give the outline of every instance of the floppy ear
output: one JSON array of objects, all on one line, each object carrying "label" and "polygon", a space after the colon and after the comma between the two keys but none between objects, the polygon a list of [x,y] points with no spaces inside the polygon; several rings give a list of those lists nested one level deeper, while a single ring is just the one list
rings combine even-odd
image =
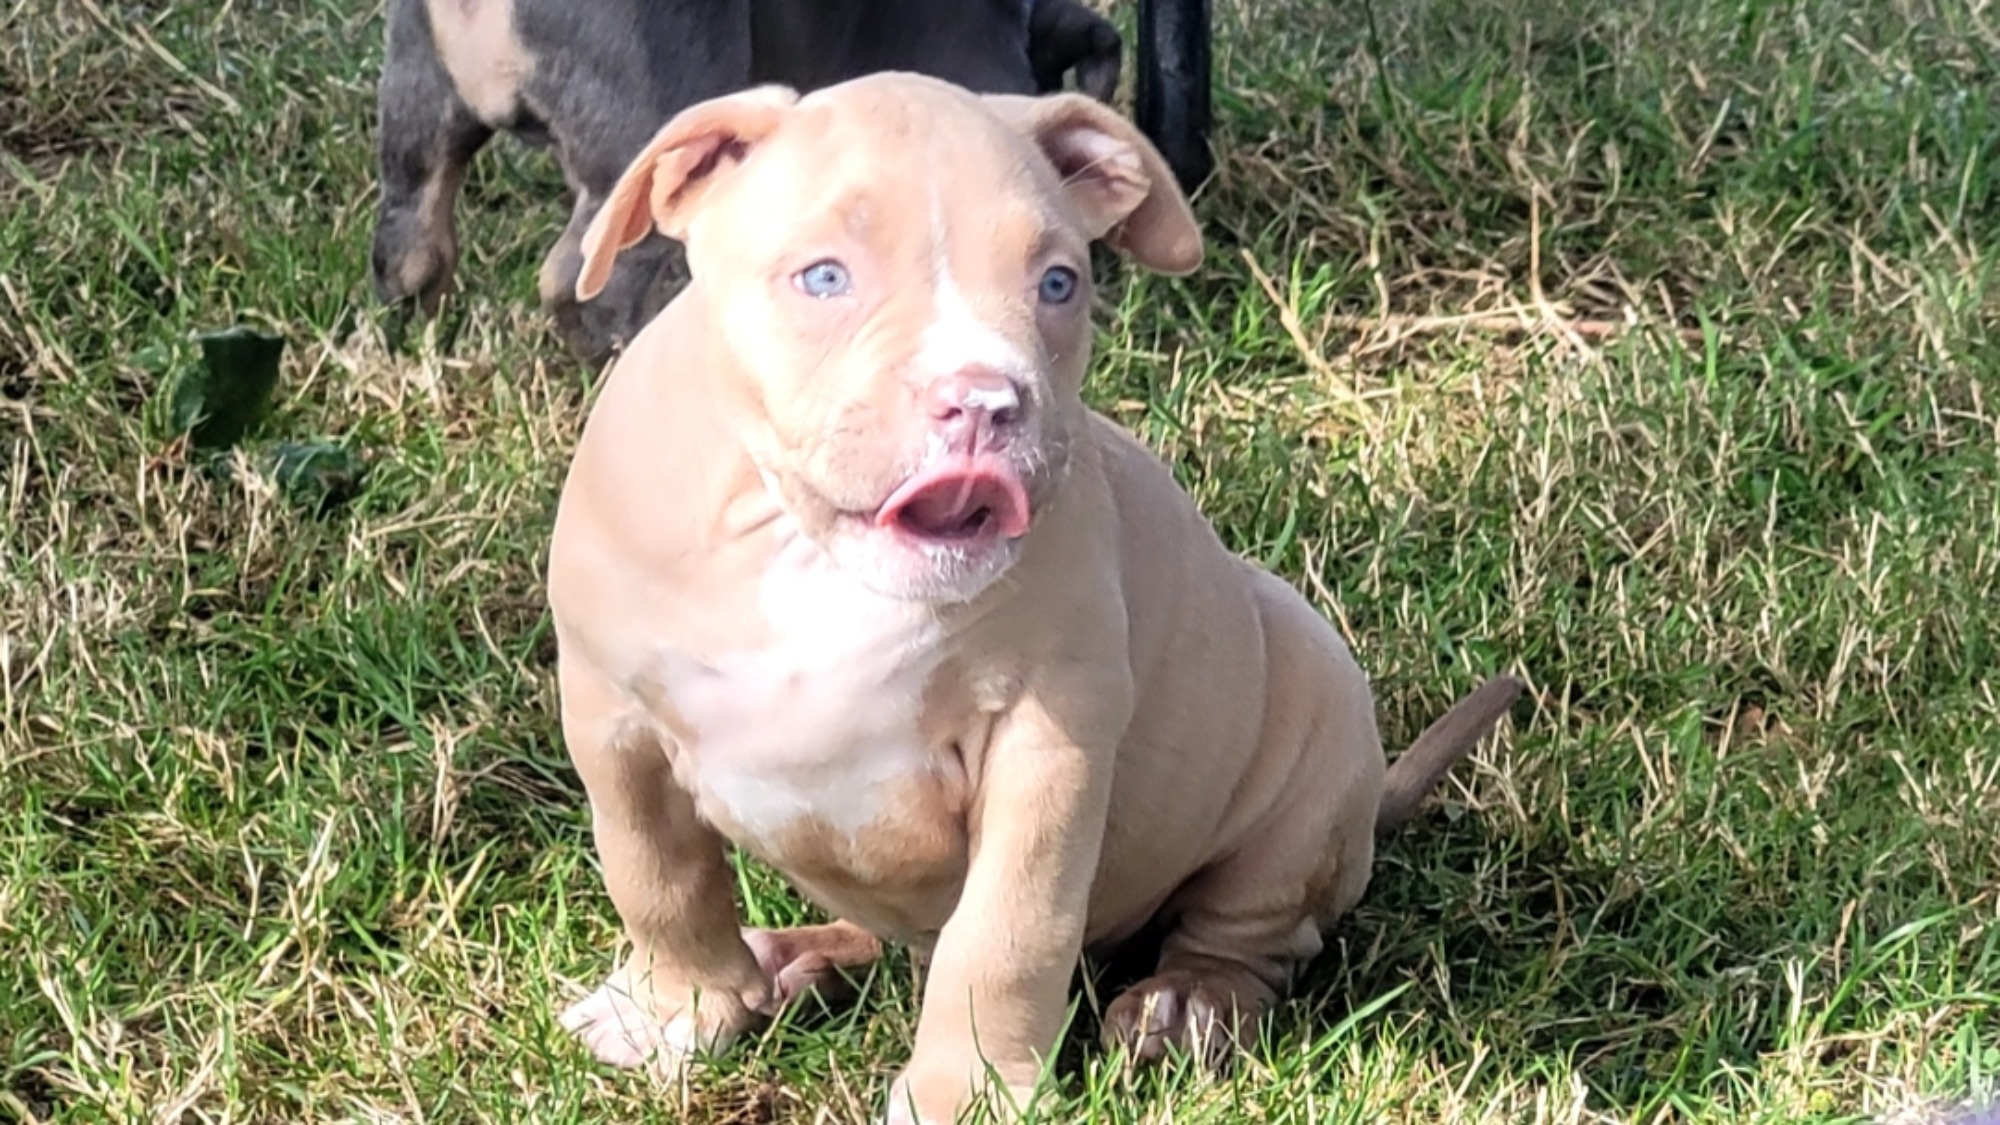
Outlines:
[{"label": "floppy ear", "polygon": [[1129,120],[1110,107],[1077,93],[1044,96],[986,95],[982,101],[1036,144],[1061,178],[1065,189],[1088,225],[1087,234],[1125,252],[1152,270],[1175,275],[1193,272],[1203,257],[1202,236],[1178,182],[1157,150]]},{"label": "floppy ear", "polygon": [[784,113],[799,100],[795,90],[773,84],[698,103],[673,117],[626,169],[586,231],[582,243],[584,261],[576,285],[576,298],[587,301],[603,289],[618,253],[638,243],[655,227],[668,238],[684,238],[689,212],[718,173],[775,130]]}]

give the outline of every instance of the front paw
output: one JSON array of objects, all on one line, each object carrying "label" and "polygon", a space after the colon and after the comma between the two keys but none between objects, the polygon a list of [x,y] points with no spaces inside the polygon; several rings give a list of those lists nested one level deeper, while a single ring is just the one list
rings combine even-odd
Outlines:
[{"label": "front paw", "polygon": [[[984,1069],[960,1071],[920,1068],[914,1064],[892,1083],[887,1107],[879,1125],[954,1125],[959,1121],[1007,1123],[1021,1120],[1036,1090],[1033,1081],[1017,1083],[996,1080],[992,1071]],[[968,1109],[984,1110],[968,1115]]]},{"label": "front paw", "polygon": [[563,1012],[559,1022],[582,1042],[600,1062],[626,1069],[646,1065],[661,1079],[679,1079],[698,1055],[718,1053],[756,1023],[758,1015],[743,999],[723,989],[697,990],[651,986],[648,978],[621,968],[595,991]]}]

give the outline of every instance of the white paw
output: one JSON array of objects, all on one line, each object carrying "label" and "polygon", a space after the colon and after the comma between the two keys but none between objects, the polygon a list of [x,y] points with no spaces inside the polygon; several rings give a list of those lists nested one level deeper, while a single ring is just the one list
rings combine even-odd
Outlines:
[{"label": "white paw", "polygon": [[565,1011],[560,1018],[561,1025],[577,1036],[599,1061],[626,1069],[646,1064],[661,1077],[671,1079],[681,1077],[698,1050],[718,1048],[720,1036],[711,1036],[710,1043],[703,1043],[694,1011],[682,1011],[664,1022],[652,1014],[647,1006],[635,1001],[619,975],[615,975],[600,988]]},{"label": "white paw", "polygon": [[877,1120],[876,1125],[944,1125],[944,1123],[934,1122],[918,1113],[914,1107],[903,1082],[899,1080],[892,1084],[885,1113]]},{"label": "white paw", "polygon": [[927,1093],[919,1092],[913,1097],[911,1077],[907,1073],[892,1082],[884,1114],[875,1119],[874,1125],[955,1125],[974,1103],[982,1103],[986,1112],[972,1119],[983,1122],[1005,1123],[1017,1121],[1032,1099],[1033,1085],[1003,1090],[996,1088],[972,1089],[960,1084],[930,1082]]},{"label": "white paw", "polygon": [[884,1114],[877,1120],[876,1125],[953,1125],[950,1117],[938,1118],[919,1109],[912,1097],[906,1077],[899,1076],[892,1084]]}]

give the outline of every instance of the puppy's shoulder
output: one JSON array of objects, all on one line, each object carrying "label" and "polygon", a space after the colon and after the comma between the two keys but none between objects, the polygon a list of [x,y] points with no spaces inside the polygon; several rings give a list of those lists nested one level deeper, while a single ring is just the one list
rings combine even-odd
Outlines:
[{"label": "puppy's shoulder", "polygon": [[1145,538],[1155,533],[1186,548],[1190,536],[1199,540],[1216,540],[1211,526],[1163,459],[1136,436],[1111,419],[1093,412],[1091,416],[1094,443],[1120,524]]}]

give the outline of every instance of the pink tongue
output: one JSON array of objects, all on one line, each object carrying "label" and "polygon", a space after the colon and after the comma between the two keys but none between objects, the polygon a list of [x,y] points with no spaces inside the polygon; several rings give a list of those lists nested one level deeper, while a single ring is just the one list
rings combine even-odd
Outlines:
[{"label": "pink tongue", "polygon": [[1028,531],[1029,519],[1026,493],[1017,475],[1007,470],[971,462],[941,466],[916,476],[899,488],[882,507],[876,522],[883,527],[899,525],[916,534],[933,538],[948,538],[972,535],[992,525],[1006,538],[1016,538]]}]

